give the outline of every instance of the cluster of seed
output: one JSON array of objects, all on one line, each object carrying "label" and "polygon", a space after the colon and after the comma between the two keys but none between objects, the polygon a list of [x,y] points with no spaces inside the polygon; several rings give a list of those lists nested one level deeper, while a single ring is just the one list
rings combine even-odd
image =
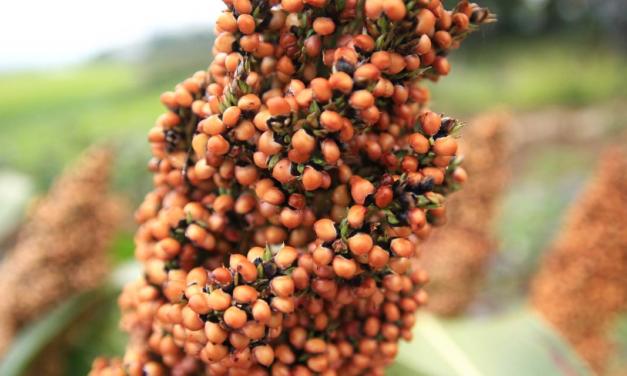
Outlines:
[{"label": "cluster of seed", "polygon": [[107,149],[93,148],[87,152],[57,180],[47,195],[39,200],[20,232],[16,245],[7,254],[0,264],[0,289],[3,293],[4,303],[0,307],[0,358],[5,352],[20,329],[29,323],[42,317],[60,302],[78,292],[85,291],[96,286],[102,282],[107,272],[106,252],[122,214],[123,208],[117,200],[108,195],[109,173],[112,162],[111,154]]},{"label": "cluster of seed", "polygon": [[534,307],[571,342],[578,352],[598,374],[611,373],[608,367],[614,349],[610,334],[620,315],[627,311],[627,203],[627,153],[615,147],[604,154],[598,166],[596,175],[578,200],[573,204],[564,227],[551,247],[532,285],[530,299]]},{"label": "cluster of seed", "polygon": [[[143,374],[280,375],[346,375],[379,374],[394,360],[399,339],[410,339],[415,310],[427,299],[421,288],[427,277],[414,261],[416,245],[436,226],[445,223],[444,197],[467,178],[456,157],[458,122],[424,108],[430,94],[420,83],[425,79],[436,80],[450,71],[446,56],[475,27],[492,19],[488,11],[462,0],[453,11],[445,10],[440,1],[358,0],[230,0],[217,21],[214,59],[207,71],[199,71],[160,98],[167,109],[148,135],[154,157],[150,163],[155,187],[138,210],[137,257],[145,266],[145,279],[129,287],[121,297],[124,327],[134,333],[144,333],[148,357],[132,356],[120,366],[99,360],[92,374]],[[160,366],[147,372],[144,358]]]},{"label": "cluster of seed", "polygon": [[502,161],[509,161],[512,147],[508,143],[511,138],[509,123],[509,117],[505,114],[498,112],[478,116],[461,132],[460,152],[464,157],[464,163],[471,178],[460,193],[454,195],[447,203],[449,220],[444,228],[435,230],[432,235],[422,246],[420,264],[429,273],[430,281],[426,289],[429,296],[428,310],[438,314],[450,316],[462,313],[474,300],[483,282],[490,259],[498,248],[493,232],[494,223],[502,197],[508,184],[510,172],[510,165]]}]

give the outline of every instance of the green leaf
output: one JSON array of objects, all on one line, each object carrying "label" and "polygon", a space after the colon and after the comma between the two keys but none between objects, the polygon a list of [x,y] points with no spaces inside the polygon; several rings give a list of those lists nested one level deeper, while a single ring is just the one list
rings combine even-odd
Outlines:
[{"label": "green leaf", "polygon": [[[627,369],[627,312],[622,312],[619,316],[616,321],[612,326],[610,330],[610,337],[615,346],[615,350],[609,362],[608,375],[619,374],[619,371]],[[613,373],[614,369],[616,372]]]},{"label": "green leaf", "polygon": [[326,161],[322,155],[323,154],[315,153],[311,158],[311,162],[316,165],[318,166],[322,166],[322,167],[326,165]]},{"label": "green leaf", "polygon": [[273,254],[271,246],[268,244],[266,244],[266,245],[263,256],[263,261],[265,262],[269,261],[273,258]]},{"label": "green leaf", "polygon": [[92,299],[88,293],[73,297],[51,312],[46,314],[43,318],[28,327],[20,333],[5,356],[0,366],[0,375],[7,376],[20,376],[25,372],[30,364],[45,347],[49,343],[67,327],[82,312],[82,308]]},{"label": "green leaf", "polygon": [[[124,352],[128,339],[128,335],[122,331],[119,325],[121,316],[120,308],[117,303],[118,290],[112,290],[110,294],[94,304],[73,323],[62,335],[69,340],[61,341],[61,346],[68,347],[63,349],[65,361],[62,369],[65,375],[86,375],[91,370],[91,365],[95,358],[102,356],[106,357],[121,356]],[[52,347],[56,344],[54,340]]]},{"label": "green leaf", "polygon": [[243,94],[247,94],[251,92],[251,90],[250,86],[243,81],[239,79],[238,84],[239,88],[242,93]]},{"label": "green leaf", "polygon": [[314,99],[311,104],[309,110],[309,112],[316,115],[320,113],[320,108],[317,102]]},{"label": "green leaf", "polygon": [[265,275],[263,265],[264,264],[260,263],[257,265],[258,279],[260,279],[261,280],[265,278]]},{"label": "green leaf", "polygon": [[219,106],[219,110],[222,114],[228,107],[226,102],[225,102],[220,102]]},{"label": "green leaf", "polygon": [[268,163],[268,170],[272,170],[275,166],[280,160],[281,159],[281,155],[279,154],[274,154],[270,159]]},{"label": "green leaf", "polygon": [[135,247],[134,238],[133,234],[128,231],[120,231],[114,239],[109,253],[112,257],[114,262],[117,263],[127,262],[133,259],[134,255]]},{"label": "green leaf", "polygon": [[386,218],[388,223],[392,225],[397,225],[400,223],[395,214],[390,210],[385,210]]},{"label": "green leaf", "polygon": [[341,239],[345,242],[346,242],[350,231],[348,220],[349,219],[345,218],[341,221],[340,226],[340,233]]},{"label": "green leaf", "polygon": [[346,1],[344,0],[337,0],[336,3],[336,9],[338,12],[342,12],[344,10]]},{"label": "green leaf", "polygon": [[426,196],[422,195],[418,195],[416,198],[416,204],[417,206],[422,208],[428,206],[431,202]]},{"label": "green leaf", "polygon": [[113,305],[117,307],[115,303],[117,296],[123,285],[135,279],[140,273],[141,267],[135,262],[130,262],[121,265],[114,270],[106,284],[100,288],[71,297],[54,309],[44,315],[42,319],[31,324],[21,331],[0,363],[0,376],[18,376],[22,375],[45,347],[66,330],[85,312],[95,305],[99,305],[108,302],[108,306]]},{"label": "green leaf", "polygon": [[385,35],[380,35],[376,40],[375,47],[377,50],[382,49],[384,41],[385,41]]},{"label": "green leaf", "polygon": [[377,26],[381,29],[385,31],[387,28],[387,22],[386,18],[382,17],[380,17],[377,21]]},{"label": "green leaf", "polygon": [[425,374],[420,372],[412,367],[400,362],[396,362],[396,363],[386,370],[386,375],[393,376],[428,376]]},{"label": "green leaf", "polygon": [[586,376],[592,374],[585,364],[562,338],[557,334],[538,316],[530,310],[522,309],[510,314],[495,317],[458,319],[447,321],[426,313],[419,314],[413,334],[413,342],[401,345],[397,362],[387,374],[398,376],[422,374],[436,376],[453,376],[457,375],[472,376],[495,376],[506,375],[510,376],[545,375],[577,375]]}]

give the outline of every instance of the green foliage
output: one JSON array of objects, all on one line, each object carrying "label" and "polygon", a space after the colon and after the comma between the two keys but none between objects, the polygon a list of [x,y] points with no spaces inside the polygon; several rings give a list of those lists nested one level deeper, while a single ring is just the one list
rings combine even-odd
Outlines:
[{"label": "green foliage", "polygon": [[[143,139],[151,120],[159,113],[160,107],[158,100],[159,90],[144,91],[137,88],[131,67],[114,65],[103,67],[97,65],[73,70],[48,73],[22,74],[15,76],[0,77],[0,99],[5,103],[0,109],[1,129],[4,135],[0,139],[0,165],[7,165],[34,175],[40,188],[47,186],[66,164],[85,148],[95,142],[119,138],[123,140],[122,145],[127,145],[131,139]],[[145,150],[142,158],[147,159],[149,151]]]},{"label": "green foliage", "polygon": [[[608,374],[612,375],[615,374],[617,375],[623,373],[627,367],[627,312],[623,312],[619,317],[615,325],[610,330],[610,339],[615,342],[616,348],[616,352],[610,361]],[[613,373],[614,370],[617,371]]]},{"label": "green foliage", "polygon": [[549,105],[582,105],[615,98],[627,98],[627,57],[601,45],[589,47],[588,56],[595,56],[593,61],[582,58],[580,48],[568,40],[557,38],[545,38],[540,40],[515,39],[477,43],[476,50],[482,53],[460,53],[452,56],[454,68],[450,76],[431,86],[435,100],[433,107],[443,112],[453,112],[475,113],[494,107],[502,106],[514,109],[527,110]]},{"label": "green foliage", "polygon": [[65,361],[66,370],[65,375],[85,375],[89,372],[93,360],[99,356],[113,357],[122,355],[128,338],[119,328],[119,322],[121,315],[117,301],[119,291],[115,289],[114,293],[109,294],[95,307],[82,315],[81,319],[68,332],[69,341]]},{"label": "green foliage", "polygon": [[93,295],[87,293],[72,298],[67,301],[40,320],[23,330],[1,362],[0,365],[0,375],[7,376],[20,376],[26,371],[31,363],[50,342],[67,328],[72,321],[76,318],[88,303],[94,299]]},{"label": "green foliage", "polygon": [[459,375],[470,376],[494,376],[507,375],[511,376],[544,375],[592,375],[570,347],[546,324],[537,316],[526,308],[503,316],[445,321],[425,313],[419,314],[412,342],[401,346],[397,364],[390,370],[389,375],[398,376],[420,375],[441,376]]},{"label": "green foliage", "polygon": [[0,376],[21,376],[47,346],[58,340],[62,340],[62,346],[68,346],[63,349],[67,354],[66,375],[84,375],[88,373],[91,363],[97,355],[119,355],[123,350],[127,338],[118,328],[120,314],[117,299],[122,287],[140,274],[139,266],[131,262],[118,266],[105,285],[99,288],[71,297],[40,319],[22,330],[0,364]]},{"label": "green foliage", "polygon": [[132,233],[125,231],[118,233],[111,248],[111,252],[110,253],[112,258],[115,263],[121,263],[133,259],[135,246]]},{"label": "green foliage", "polygon": [[489,272],[490,281],[484,289],[484,296],[492,300],[491,304],[501,307],[518,300],[541,260],[542,253],[553,237],[559,232],[566,209],[570,205],[584,185],[592,170],[595,160],[592,150],[586,152],[578,148],[550,144],[536,147],[534,154],[516,168],[512,183],[503,200],[495,231],[500,239],[500,250],[496,264]]}]

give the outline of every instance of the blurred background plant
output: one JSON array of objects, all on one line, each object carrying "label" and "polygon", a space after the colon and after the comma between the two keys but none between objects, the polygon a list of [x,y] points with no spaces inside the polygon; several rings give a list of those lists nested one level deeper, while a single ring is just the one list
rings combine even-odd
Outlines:
[{"label": "blurred background plant", "polygon": [[[603,314],[589,313],[600,320],[592,324],[569,310],[587,303],[569,299],[589,297],[600,286],[613,286],[607,271],[588,285],[580,273],[572,278],[562,259],[592,273],[596,259],[625,271],[627,249],[619,241],[627,220],[613,197],[625,193],[607,171],[616,169],[607,158],[599,165],[599,154],[609,144],[627,144],[627,14],[623,0],[487,0],[501,21],[469,41],[468,48],[455,54],[452,74],[435,87],[433,109],[470,121],[466,131],[470,180],[467,192],[460,193],[448,219],[458,236],[435,240],[423,248],[424,262],[433,264],[432,312],[422,314],[416,327],[415,341],[403,348],[397,366],[389,373],[403,375],[591,374],[620,375],[627,371],[627,317],[624,303],[608,305]],[[185,23],[185,15],[174,17],[166,4],[156,3],[150,9],[165,16],[154,19],[146,35],[129,45],[122,36],[136,30],[120,29],[118,42],[88,53],[88,58],[68,58],[51,69],[47,56],[29,56],[29,50],[47,50],[44,26],[28,26],[40,45],[28,44],[26,5],[3,11],[0,42],[16,45],[0,67],[0,278],[4,299],[0,316],[0,335],[8,345],[0,366],[1,375],[40,374],[85,375],[95,355],[119,355],[125,339],[118,329],[117,293],[133,254],[131,213],[117,210],[123,218],[108,215],[105,170],[109,166],[113,192],[134,207],[151,185],[145,166],[150,152],[144,136],[160,110],[159,94],[193,71],[205,68],[210,60],[211,25],[222,6],[201,1],[183,0],[180,6],[194,10],[194,21],[207,19],[200,31]],[[116,158],[86,171],[95,175],[70,189],[63,183],[51,184],[90,144],[108,142]],[[77,48],[86,43],[72,27],[82,27],[69,10],[79,3],[62,0],[55,11],[73,34],[64,43]],[[88,215],[60,215],[63,210],[76,210],[61,197],[85,198]],[[494,202],[489,213],[476,213],[472,201]],[[598,339],[590,346],[604,355],[588,355],[580,337]],[[56,208],[57,220],[41,212],[46,205]],[[72,284],[74,274],[89,276],[82,284]],[[140,16],[131,14],[129,24],[140,25]],[[112,27],[110,21],[101,23],[105,35]],[[573,327],[583,330],[585,323],[591,332],[572,333]],[[581,286],[583,290],[563,291],[564,286]],[[578,197],[591,178],[594,186]],[[33,304],[29,310],[18,311],[23,304]],[[65,265],[60,260],[75,260],[77,264]],[[490,170],[494,165],[505,166],[503,170]]]},{"label": "blurred background plant", "polygon": [[420,262],[429,273],[430,282],[426,289],[429,294],[429,310],[439,315],[452,316],[462,314],[475,299],[484,279],[491,258],[498,247],[493,231],[495,218],[510,178],[510,166],[502,161],[511,159],[509,131],[510,119],[506,113],[491,113],[474,118],[462,131],[460,148],[470,180],[464,185],[463,189],[450,200],[446,230],[436,229],[430,238],[422,245]]},{"label": "blurred background plant", "polygon": [[59,301],[71,297],[76,293],[88,290],[101,284],[108,272],[106,251],[113,238],[122,213],[122,205],[107,193],[112,159],[110,152],[104,149],[91,149],[83,155],[75,165],[68,168],[53,186],[47,196],[36,200],[27,216],[27,221],[20,230],[15,245],[4,257],[0,266],[0,291],[6,291],[0,310],[0,354],[4,354],[20,329],[39,318]]},{"label": "blurred background plant", "polygon": [[627,155],[620,150],[611,149],[604,154],[597,168],[596,175],[570,209],[565,225],[546,255],[539,272],[533,281],[530,299],[533,306],[572,343],[577,351],[599,374],[612,366],[608,362],[614,352],[610,329],[615,325],[618,314],[627,309],[627,233],[624,219],[627,215]]}]

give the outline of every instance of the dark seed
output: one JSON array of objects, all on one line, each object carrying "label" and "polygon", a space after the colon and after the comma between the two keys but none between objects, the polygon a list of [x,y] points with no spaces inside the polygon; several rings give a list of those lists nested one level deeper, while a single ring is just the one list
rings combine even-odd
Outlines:
[{"label": "dark seed", "polygon": [[352,76],[354,74],[355,68],[355,67],[344,59],[340,59],[335,65],[335,69],[338,71],[344,72]]},{"label": "dark seed", "polygon": [[271,278],[275,276],[277,272],[277,267],[274,263],[266,262],[263,266],[264,271],[264,275],[268,278]]}]

